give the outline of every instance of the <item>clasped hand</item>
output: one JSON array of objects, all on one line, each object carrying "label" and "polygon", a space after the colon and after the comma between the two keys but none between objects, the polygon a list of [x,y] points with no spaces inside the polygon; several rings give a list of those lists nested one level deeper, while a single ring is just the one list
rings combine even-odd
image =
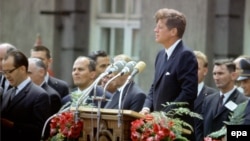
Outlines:
[{"label": "clasped hand", "polygon": [[1,118],[1,123],[2,127],[7,128],[13,128],[14,124],[15,123],[5,118]]}]

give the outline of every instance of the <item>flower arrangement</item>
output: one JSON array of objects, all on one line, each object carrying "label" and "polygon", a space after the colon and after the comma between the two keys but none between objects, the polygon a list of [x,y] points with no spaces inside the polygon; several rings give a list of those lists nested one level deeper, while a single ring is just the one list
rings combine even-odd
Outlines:
[{"label": "flower arrangement", "polygon": [[[184,141],[188,141],[188,139],[182,136],[182,132],[190,133],[190,130],[193,131],[193,129],[191,125],[178,118],[174,118],[178,115],[187,115],[201,119],[203,118],[198,114],[191,111],[187,108],[179,107],[188,103],[182,102],[176,102],[174,103],[168,103],[164,106],[177,105],[177,108],[174,108],[167,112],[159,111],[161,112],[152,112],[152,113],[145,116],[145,118],[137,119],[131,122],[131,137],[132,141]],[[186,127],[190,129],[185,129],[182,127]]]},{"label": "flower arrangement", "polygon": [[68,111],[61,113],[56,115],[56,116],[51,119],[50,124],[50,136],[49,141],[73,141],[78,140],[78,139],[81,135],[83,127],[83,122],[79,119],[76,123],[74,120],[74,115],[73,111]]}]

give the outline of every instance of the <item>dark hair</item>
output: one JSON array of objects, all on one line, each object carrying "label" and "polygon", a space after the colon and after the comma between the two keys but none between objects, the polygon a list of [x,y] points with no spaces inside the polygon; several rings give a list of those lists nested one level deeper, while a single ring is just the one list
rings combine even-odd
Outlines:
[{"label": "dark hair", "polygon": [[214,61],[214,65],[218,66],[225,65],[226,65],[227,68],[229,72],[235,72],[236,68],[235,62],[234,64],[232,59],[219,59]]},{"label": "dark hair", "polygon": [[32,61],[33,61],[37,67],[42,68],[45,70],[47,69],[46,66],[43,61],[39,58],[30,58],[27,60]]},{"label": "dark hair", "polygon": [[108,55],[105,51],[101,50],[97,50],[99,51],[95,51],[91,53],[88,57],[95,61],[96,61],[98,57],[107,57]]},{"label": "dark hair", "polygon": [[25,66],[27,72],[28,68],[28,60],[27,58],[21,51],[17,50],[12,50],[14,51],[9,51],[4,58],[4,60],[7,60],[11,55],[14,59],[14,67],[17,68],[21,66]]},{"label": "dark hair", "polygon": [[46,56],[48,59],[51,58],[50,50],[46,47],[41,45],[37,46],[35,46],[30,50],[33,51],[42,51],[46,52]]},{"label": "dark hair", "polygon": [[89,58],[89,63],[88,67],[90,71],[95,71],[96,69],[95,70],[96,66],[96,63],[93,59]]}]

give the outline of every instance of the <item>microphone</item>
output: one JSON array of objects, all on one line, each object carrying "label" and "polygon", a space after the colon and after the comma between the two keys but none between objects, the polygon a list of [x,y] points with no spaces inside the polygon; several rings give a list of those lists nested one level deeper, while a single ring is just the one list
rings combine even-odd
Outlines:
[{"label": "microphone", "polygon": [[146,65],[143,61],[139,61],[135,66],[132,73],[129,75],[125,83],[122,85],[120,94],[118,104],[118,127],[120,127],[121,123],[121,114],[122,106],[121,108],[122,101],[122,97],[124,89],[126,86],[130,81],[136,74],[141,72],[145,69]]},{"label": "microphone", "polygon": [[125,75],[123,74],[128,74],[132,72],[134,67],[135,67],[136,63],[135,61],[131,61],[129,62],[128,62],[125,66],[120,72],[120,76]]},{"label": "microphone", "polygon": [[126,62],[121,60],[122,61],[118,61],[116,62],[112,65],[107,68],[105,72],[107,72],[109,74],[116,72],[120,72],[124,67],[126,64]]},{"label": "microphone", "polygon": [[137,73],[141,73],[145,68],[146,66],[145,62],[141,61],[139,61],[135,66],[133,71],[128,78],[128,80],[129,80],[134,77]]}]

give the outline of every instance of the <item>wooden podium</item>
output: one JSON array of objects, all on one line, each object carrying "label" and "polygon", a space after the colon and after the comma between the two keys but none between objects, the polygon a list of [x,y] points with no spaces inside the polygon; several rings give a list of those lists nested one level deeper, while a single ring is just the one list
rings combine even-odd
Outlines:
[{"label": "wooden podium", "polygon": [[[83,120],[84,124],[83,129],[83,136],[79,138],[79,141],[98,141],[96,140],[103,141],[131,141],[130,137],[130,133],[131,121],[135,120],[136,119],[144,117],[144,115],[142,115],[136,112],[129,110],[121,110],[121,124],[119,128],[118,125],[118,110],[116,109],[100,109],[100,116],[99,121],[97,117],[98,109],[96,108],[91,108],[79,107],[79,117]],[[97,126],[98,124],[99,122],[99,127]]]}]

